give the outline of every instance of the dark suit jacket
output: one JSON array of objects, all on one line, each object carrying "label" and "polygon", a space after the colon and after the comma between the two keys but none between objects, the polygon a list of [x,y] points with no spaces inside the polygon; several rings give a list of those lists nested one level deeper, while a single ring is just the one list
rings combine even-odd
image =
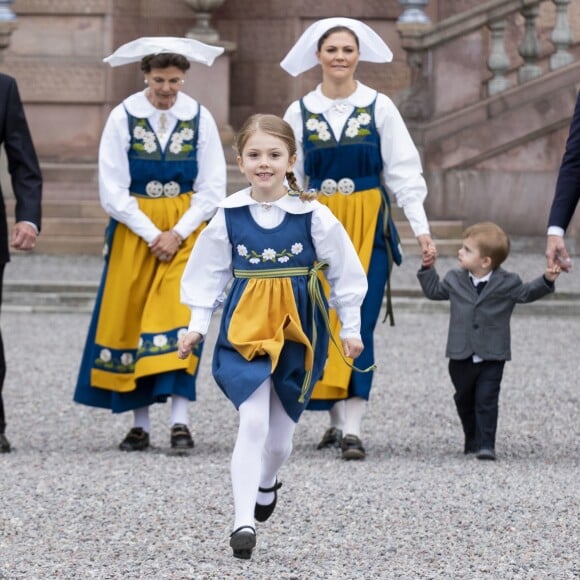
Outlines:
[{"label": "dark suit jacket", "polygon": [[[40,232],[41,225],[42,178],[37,158],[20,98],[16,81],[8,75],[0,74],[0,143],[4,144],[13,189],[16,200],[15,217],[17,222],[22,221],[28,221],[34,223]],[[4,199],[0,186],[0,263],[5,263],[9,261],[8,229]]]},{"label": "dark suit jacket", "polygon": [[441,282],[435,267],[418,271],[419,281],[425,295],[432,300],[450,300],[450,317],[446,355],[450,359],[463,360],[475,353],[485,360],[511,360],[510,318],[516,304],[532,302],[554,291],[554,286],[547,283],[542,275],[528,283],[523,283],[517,274],[508,272],[500,267],[495,270],[479,296],[472,282],[467,271],[462,269],[451,270]]},{"label": "dark suit jacket", "polygon": [[566,147],[558,176],[555,193],[550,212],[548,226],[558,226],[566,230],[573,216],[580,197],[580,92],[577,99]]}]

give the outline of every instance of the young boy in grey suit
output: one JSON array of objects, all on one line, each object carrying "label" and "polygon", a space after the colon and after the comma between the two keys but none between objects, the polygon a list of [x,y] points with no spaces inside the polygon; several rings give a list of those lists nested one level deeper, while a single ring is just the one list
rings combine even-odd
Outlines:
[{"label": "young boy in grey suit", "polygon": [[510,319],[516,304],[532,302],[554,291],[554,283],[560,272],[560,266],[545,269],[544,275],[524,284],[517,274],[508,272],[500,267],[509,254],[510,242],[506,233],[494,223],[486,222],[472,225],[464,231],[461,247],[458,252],[459,268],[448,271],[442,282],[435,268],[423,264],[418,273],[418,278],[425,296],[432,300],[450,300],[450,318],[446,354],[449,359],[449,373],[455,389],[454,399],[465,437],[464,454],[474,453],[479,460],[495,460],[495,444],[500,386],[505,362],[511,359],[510,340]]}]

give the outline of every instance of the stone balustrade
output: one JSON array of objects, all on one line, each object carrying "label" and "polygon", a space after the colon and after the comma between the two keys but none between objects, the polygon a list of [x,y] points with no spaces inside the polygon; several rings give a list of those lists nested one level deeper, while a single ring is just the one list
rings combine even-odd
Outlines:
[{"label": "stone balustrade", "polygon": [[[530,81],[546,73],[570,64],[575,60],[571,50],[573,41],[568,14],[571,0],[490,0],[435,24],[399,21],[398,29],[412,72],[412,84],[401,107],[403,113],[408,120],[425,121],[505,91],[513,87]],[[537,26],[541,13],[543,17],[541,26]],[[547,23],[551,26],[551,31],[546,31]]]}]

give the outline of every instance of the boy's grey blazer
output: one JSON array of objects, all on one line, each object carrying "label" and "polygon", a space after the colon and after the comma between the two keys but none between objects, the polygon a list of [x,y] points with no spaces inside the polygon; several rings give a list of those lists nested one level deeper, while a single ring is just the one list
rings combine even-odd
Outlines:
[{"label": "boy's grey blazer", "polygon": [[427,298],[434,300],[450,300],[450,318],[446,354],[448,358],[459,360],[466,359],[475,353],[485,360],[511,360],[510,320],[515,304],[532,302],[554,291],[554,286],[547,283],[542,275],[528,283],[523,283],[517,274],[508,272],[500,267],[495,270],[479,296],[466,270],[456,269],[449,271],[442,282],[435,268],[420,270],[417,275],[423,291]]}]

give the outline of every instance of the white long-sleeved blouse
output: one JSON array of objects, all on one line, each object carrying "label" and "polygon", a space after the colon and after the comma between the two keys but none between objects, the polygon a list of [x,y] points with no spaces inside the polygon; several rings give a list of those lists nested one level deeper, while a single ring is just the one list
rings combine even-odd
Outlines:
[{"label": "white long-sleeved blouse", "polygon": [[[375,112],[375,122],[380,138],[384,181],[389,190],[394,194],[397,203],[403,210],[415,235],[429,234],[429,225],[423,204],[427,194],[427,187],[422,172],[422,166],[419,153],[397,108],[387,96],[357,81],[357,90],[345,99],[331,99],[323,95],[320,85],[304,97],[305,106],[311,112],[325,115],[337,140],[342,133],[344,126],[355,107],[368,107],[376,97]],[[292,126],[298,144],[297,159],[294,170],[299,182],[304,183],[303,122],[298,99],[290,105],[283,118]]]},{"label": "white long-sleeved blouse", "polygon": [[[226,165],[223,149],[216,124],[208,110],[186,94],[179,92],[173,107],[165,111],[158,110],[149,102],[144,91],[132,95],[112,110],[104,128],[99,147],[99,188],[101,205],[110,216],[124,224],[148,243],[153,242],[162,232],[139,208],[136,198],[129,194],[130,177],[128,154],[131,139],[126,111],[138,118],[147,118],[158,136],[162,146],[167,145],[169,133],[178,120],[191,120],[201,106],[197,151],[198,173],[191,189],[197,193],[192,195],[190,207],[173,229],[184,239],[214,215],[218,203],[226,196]],[[159,120],[162,113],[166,115],[166,126],[171,129],[164,135],[159,134]]]},{"label": "white long-sleeved blouse", "polygon": [[328,208],[316,201],[304,202],[297,197],[286,196],[267,206],[255,201],[250,195],[252,188],[246,188],[228,197],[220,203],[217,213],[200,235],[186,265],[181,284],[181,301],[191,309],[189,330],[205,335],[208,330],[212,313],[223,301],[227,287],[233,276],[232,265],[232,247],[229,241],[225,219],[224,208],[249,206],[253,218],[260,227],[269,229],[279,226],[287,212],[296,214],[312,212],[311,233],[317,257],[330,265],[324,273],[331,287],[329,306],[336,309],[342,325],[341,338],[360,338],[360,309],[367,290],[366,275],[351,241],[343,227]]}]

